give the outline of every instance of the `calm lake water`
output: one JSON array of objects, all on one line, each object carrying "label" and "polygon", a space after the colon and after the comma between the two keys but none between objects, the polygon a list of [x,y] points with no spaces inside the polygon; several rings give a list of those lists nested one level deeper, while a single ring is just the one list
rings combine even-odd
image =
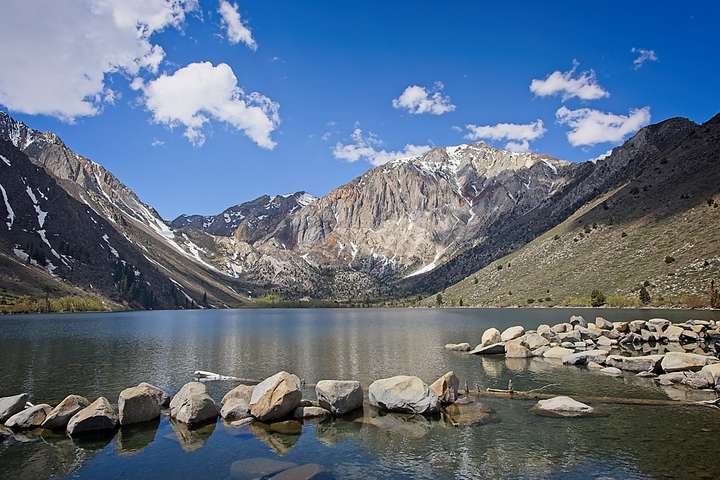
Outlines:
[{"label": "calm lake water", "polygon": [[[680,321],[692,318],[720,318],[719,312],[691,311],[560,309],[272,309],[262,310],[168,311],[101,314],[0,316],[0,397],[28,391],[33,402],[56,404],[70,392],[93,399],[102,394],[115,403],[120,390],[146,380],[173,393],[192,378],[193,370],[206,370],[244,378],[262,379],[280,370],[292,371],[310,384],[322,379],[357,379],[366,387],[375,379],[400,374],[417,375],[429,383],[450,369],[473,386],[505,388],[510,378],[518,391],[554,384],[546,392],[642,398],[683,398],[689,393],[681,389],[660,389],[650,380],[628,376],[613,378],[586,369],[557,366],[547,361],[473,356],[443,350],[443,344],[465,341],[475,345],[486,328],[521,324],[528,328],[565,321],[577,312],[590,321],[598,314],[612,321],[659,317]],[[159,423],[121,430],[110,438],[73,439],[45,432],[0,436],[0,478],[136,479],[141,478],[247,478],[247,465],[258,465],[258,459],[322,465],[326,472],[323,478],[557,478],[566,479],[687,478],[720,478],[720,410],[697,408],[602,405],[606,417],[567,419],[539,417],[529,412],[532,402],[493,399],[482,401],[499,421],[480,426],[454,427],[438,418],[395,416],[305,422],[299,435],[273,433],[254,426],[235,428],[221,422],[191,431],[162,417]],[[236,383],[211,381],[209,388],[217,402]],[[305,398],[315,399],[313,390],[308,390]]]}]

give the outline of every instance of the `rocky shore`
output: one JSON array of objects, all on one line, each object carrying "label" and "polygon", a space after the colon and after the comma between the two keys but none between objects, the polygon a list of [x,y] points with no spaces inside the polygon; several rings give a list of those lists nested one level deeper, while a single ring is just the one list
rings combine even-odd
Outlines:
[{"label": "rocky shore", "polygon": [[488,329],[483,333],[480,343],[474,348],[467,342],[445,345],[446,350],[464,352],[475,355],[503,355],[508,358],[541,358],[564,365],[593,369],[610,376],[619,376],[631,374],[643,377],[653,377],[659,385],[681,385],[691,388],[720,392],[720,323],[712,320],[690,320],[686,322],[675,324],[666,319],[658,318],[625,322],[611,322],[602,317],[597,317],[594,322],[588,322],[581,316],[571,316],[568,322],[552,325],[542,324],[534,330],[526,330],[521,326],[514,326],[501,331],[495,328]]}]

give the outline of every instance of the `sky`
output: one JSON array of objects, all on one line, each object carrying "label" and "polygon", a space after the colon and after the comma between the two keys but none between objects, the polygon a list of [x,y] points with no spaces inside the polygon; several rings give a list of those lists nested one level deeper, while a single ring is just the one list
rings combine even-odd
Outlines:
[{"label": "sky", "polygon": [[582,2],[334,1],[212,0],[5,0],[0,25],[4,40],[0,46],[0,108],[34,128],[57,132],[73,150],[104,165],[169,220],[181,213],[213,214],[261,195],[306,191],[320,196],[371,168],[401,156],[420,154],[432,147],[484,141],[500,148],[544,153],[570,161],[586,161],[605,154],[645,125],[679,115],[701,123],[720,111],[719,2]]}]

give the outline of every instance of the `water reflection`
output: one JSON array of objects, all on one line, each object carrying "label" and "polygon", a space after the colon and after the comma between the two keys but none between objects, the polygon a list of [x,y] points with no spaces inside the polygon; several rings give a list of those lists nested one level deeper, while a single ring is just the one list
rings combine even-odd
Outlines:
[{"label": "water reflection", "polygon": [[190,428],[187,424],[170,419],[169,421],[172,429],[182,450],[189,453],[202,448],[208,440],[215,430],[216,426],[214,422],[205,424],[195,428]]},{"label": "water reflection", "polygon": [[160,423],[160,419],[158,418],[152,421],[139,424],[127,425],[122,426],[117,434],[116,451],[121,455],[133,455],[142,451],[155,440],[158,427]]}]

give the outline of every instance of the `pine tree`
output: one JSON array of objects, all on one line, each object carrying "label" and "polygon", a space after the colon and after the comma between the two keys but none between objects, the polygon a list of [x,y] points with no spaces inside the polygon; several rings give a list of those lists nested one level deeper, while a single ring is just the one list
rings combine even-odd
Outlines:
[{"label": "pine tree", "polygon": [[642,304],[646,305],[650,303],[651,299],[651,297],[648,291],[644,285],[640,288],[639,295],[639,299]]},{"label": "pine tree", "polygon": [[710,289],[710,304],[711,308],[720,308],[720,293],[716,287],[715,288],[715,284],[714,280],[711,280]]}]

